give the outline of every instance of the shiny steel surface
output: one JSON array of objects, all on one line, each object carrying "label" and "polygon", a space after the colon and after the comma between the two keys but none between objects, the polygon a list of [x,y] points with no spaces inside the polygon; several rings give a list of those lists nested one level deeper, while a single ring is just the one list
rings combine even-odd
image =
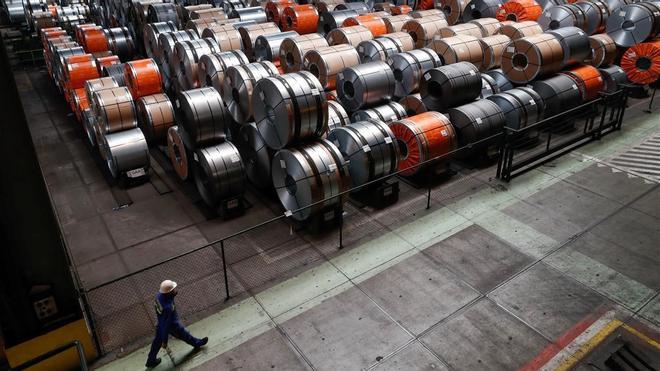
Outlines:
[{"label": "shiny steel surface", "polygon": [[483,71],[499,67],[501,66],[502,56],[506,46],[512,41],[507,35],[495,35],[493,36],[484,37],[478,40],[482,50],[483,57],[480,69]]},{"label": "shiny steel surface", "polygon": [[285,72],[295,72],[300,71],[303,67],[303,59],[306,52],[329,46],[325,38],[319,34],[315,33],[314,34],[302,35],[284,39],[280,46],[280,64],[283,68]]},{"label": "shiny steel surface", "polygon": [[117,178],[121,174],[131,170],[143,168],[146,172],[150,166],[150,159],[147,141],[139,128],[136,128],[113,133],[107,133],[102,136],[102,140],[99,145],[101,150],[104,154],[102,156],[106,161],[109,170],[113,177]]},{"label": "shiny steel surface", "polygon": [[[504,114],[498,105],[487,99],[483,99],[454,108],[448,109],[448,114],[458,136],[459,147],[474,143],[493,135],[500,133],[505,123],[505,118]],[[483,144],[473,146],[470,154],[477,152],[485,147]]]},{"label": "shiny steel surface", "polygon": [[544,111],[543,101],[539,94],[532,89],[526,87],[522,87],[509,90],[508,91],[493,95],[487,98],[497,104],[503,112],[505,116],[505,126],[515,129],[519,129],[533,124],[540,120]]},{"label": "shiny steel surface", "polygon": [[86,139],[92,148],[97,147],[96,136],[96,118],[94,114],[90,108],[84,110],[82,116],[83,120],[82,121],[85,132]]},{"label": "shiny steel surface", "polygon": [[402,14],[404,15],[399,15],[387,17],[384,17],[383,20],[385,23],[388,33],[401,32],[403,26],[407,21],[413,19],[408,14]]},{"label": "shiny steel surface", "polygon": [[509,80],[515,83],[522,84],[529,82],[540,76],[546,75],[560,71],[565,66],[565,60],[560,41],[549,33],[545,33],[515,40],[505,48],[502,57],[501,65],[504,72]]},{"label": "shiny steel surface", "polygon": [[444,38],[456,36],[461,35],[465,35],[472,36],[476,38],[483,37],[481,28],[475,24],[471,23],[464,23],[460,24],[441,28],[437,34],[436,34],[435,38]]},{"label": "shiny steel surface", "polygon": [[263,35],[275,33],[279,33],[280,31],[279,27],[275,23],[267,22],[268,23],[255,24],[240,26],[238,29],[242,39],[243,49],[248,58],[253,58],[253,50],[255,41],[258,36]]},{"label": "shiny steel surface", "polygon": [[497,14],[497,11],[502,4],[503,4],[503,0],[471,0],[466,6],[464,11],[463,16],[464,21],[469,21],[474,19],[489,18],[495,18]]},{"label": "shiny steel surface", "polygon": [[204,55],[220,52],[221,51],[217,43],[212,39],[209,38],[205,39],[199,39],[180,42],[175,45],[174,52],[172,59],[172,64],[174,75],[184,89],[193,89],[199,87],[198,73],[199,59]]},{"label": "shiny steel surface", "polygon": [[202,38],[210,38],[216,41],[221,51],[239,50],[243,48],[242,38],[238,30],[233,24],[213,24],[206,28],[202,32]]},{"label": "shiny steel surface", "polygon": [[143,34],[144,36],[144,42],[145,50],[149,58],[153,58],[156,62],[160,64],[162,56],[161,50],[159,46],[158,39],[159,34],[166,32],[173,32],[177,30],[176,24],[172,22],[159,22],[157,23],[150,23],[145,26]]},{"label": "shiny steel surface", "polygon": [[404,108],[407,116],[413,116],[427,111],[426,107],[423,102],[420,93],[416,93],[414,94],[408,95],[400,99],[399,102]]},{"label": "shiny steel surface", "polygon": [[657,16],[648,8],[639,4],[631,4],[623,6],[613,13],[608,19],[606,25],[606,32],[615,42],[618,47],[630,47],[635,44],[640,43],[657,34],[657,28],[659,23],[660,11]]},{"label": "shiny steel surface", "polygon": [[483,99],[492,95],[500,92],[496,81],[490,76],[485,74],[481,74],[482,83],[482,87],[481,92],[479,98]]},{"label": "shiny steel surface", "polygon": [[465,35],[457,35],[457,36],[441,38],[437,36],[433,39],[432,47],[438,55],[443,65],[456,63],[462,61],[469,62],[480,68],[483,61],[483,53],[479,39],[473,36]]},{"label": "shiny steel surface", "polygon": [[552,30],[564,27],[573,27],[584,28],[587,22],[586,15],[581,7],[574,4],[565,4],[567,5],[554,6],[544,10],[538,20],[539,25],[545,30]]},{"label": "shiny steel surface", "polygon": [[133,56],[135,52],[135,48],[133,39],[129,33],[127,27],[118,27],[116,28],[105,29],[106,37],[108,41],[109,49],[123,61],[130,60]]},{"label": "shiny steel surface", "polygon": [[532,87],[541,97],[545,105],[544,118],[550,117],[577,106],[582,103],[582,98],[577,84],[569,77],[563,74],[559,74],[549,78],[532,82]]},{"label": "shiny steel surface", "polygon": [[351,122],[365,121],[369,119],[373,119],[382,121],[386,123],[392,122],[407,117],[406,109],[402,104],[393,101],[382,105],[357,111],[352,114],[351,117]]},{"label": "shiny steel surface", "polygon": [[257,81],[267,77],[280,74],[276,67],[272,62],[266,61],[237,66],[229,67],[226,72],[222,90],[224,99],[230,114],[236,122],[243,124],[249,121],[253,115],[251,108],[252,106],[251,101],[253,97],[253,91]]},{"label": "shiny steel surface", "polygon": [[96,111],[94,112],[97,118],[97,127],[101,133],[107,134],[134,128],[137,126],[137,112],[130,91],[125,87],[116,87],[93,92],[93,102],[91,105]]},{"label": "shiny steel surface", "polygon": [[514,22],[506,24],[503,24],[498,33],[509,36],[513,40],[515,40],[523,37],[532,36],[538,34],[543,33],[543,29],[541,27],[537,22],[533,21],[525,21],[521,22]]},{"label": "shiny steel surface", "polygon": [[186,144],[191,149],[200,148],[221,141],[225,138],[227,125],[229,118],[221,97],[218,91],[211,87],[206,87],[179,92],[177,105],[181,114],[181,126],[187,135],[183,138],[191,142]]},{"label": "shiny steel surface", "polygon": [[441,66],[442,62],[438,56],[432,49],[427,48],[423,48],[397,54],[388,59],[388,63],[393,72],[395,80],[395,96],[401,97],[412,93],[418,91],[421,79],[423,74],[430,69]]},{"label": "shiny steel surface", "polygon": [[193,156],[189,156],[189,152],[185,146],[178,126],[175,125],[169,128],[167,132],[167,149],[169,158],[175,171],[181,180],[187,180],[190,174],[190,162]]},{"label": "shiny steel surface", "polygon": [[395,92],[395,80],[393,72],[387,63],[380,61],[376,61],[347,68],[337,75],[337,89],[338,99],[347,110],[351,111],[355,111],[368,105],[373,105],[385,101],[391,100]]},{"label": "shiny steel surface", "polygon": [[326,134],[330,132],[335,128],[345,126],[349,124],[350,122],[348,115],[342,105],[336,101],[332,100],[328,100],[328,122]]},{"label": "shiny steel surface", "polygon": [[203,55],[199,60],[198,73],[198,79],[202,87],[212,86],[219,92],[222,94],[224,79],[226,71],[229,67],[234,66],[248,64],[249,60],[241,50],[234,50],[232,51],[228,51]]},{"label": "shiny steel surface", "polygon": [[407,21],[402,27],[402,31],[407,32],[410,34],[415,42],[416,48],[421,48],[425,47],[432,42],[434,36],[438,33],[441,28],[449,26],[447,22],[442,16],[434,15]]},{"label": "shiny steel surface", "polygon": [[478,97],[481,93],[482,81],[477,67],[468,62],[460,62],[455,64],[443,66],[431,69],[424,73],[420,87],[420,94],[426,107],[430,110],[444,111],[448,108],[469,102]]},{"label": "shiny steel surface", "polygon": [[210,207],[217,207],[222,200],[230,197],[242,195],[245,191],[245,169],[238,150],[231,142],[226,142],[196,150],[197,161],[193,161],[193,167],[195,183],[202,198]]},{"label": "shiny steel surface", "polygon": [[585,25],[581,28],[590,35],[604,32],[607,20],[611,12],[606,1],[602,0],[586,0],[584,1],[580,1],[575,4],[577,6],[582,10],[585,16]]},{"label": "shiny steel surface", "polygon": [[613,39],[606,34],[597,34],[589,37],[589,40],[591,48],[591,53],[589,58],[585,61],[595,67],[606,66],[613,64],[617,56],[617,49]]},{"label": "shiny steel surface", "polygon": [[229,15],[233,18],[238,18],[242,21],[254,21],[257,23],[263,23],[267,21],[266,13],[263,8],[258,6],[259,7],[251,7],[245,8],[235,9],[234,13]]},{"label": "shiny steel surface", "polygon": [[337,74],[346,68],[358,65],[360,63],[358,51],[352,46],[344,44],[311,50],[305,53],[303,66],[305,70],[310,71],[314,76],[318,78],[321,84],[325,90],[330,90],[335,89]]},{"label": "shiny steel surface", "polygon": [[138,116],[138,124],[146,138],[148,142],[161,142],[165,140],[169,128],[175,124],[175,115],[174,108],[168,96],[162,93],[142,97],[136,101]]},{"label": "shiny steel surface", "polygon": [[611,66],[599,69],[604,81],[604,91],[612,93],[618,90],[622,84],[629,83],[627,76],[624,70],[620,67],[615,65],[611,65]]},{"label": "shiny steel surface", "polygon": [[98,108],[94,106],[94,99],[93,94],[94,92],[106,89],[119,87],[120,86],[114,77],[104,77],[100,78],[85,81],[85,91],[87,100],[93,112],[98,112]]},{"label": "shiny steel surface", "polygon": [[124,65],[122,64],[116,64],[112,65],[103,67],[102,71],[104,76],[110,77],[114,78],[119,86],[125,86],[125,82]]},{"label": "shiny steel surface", "polygon": [[362,41],[356,48],[360,57],[361,62],[364,63],[380,60],[381,61],[386,61],[391,56],[400,52],[409,51],[414,49],[414,44],[410,35],[404,32],[399,32],[392,34],[387,34],[371,40]]},{"label": "shiny steel surface", "polygon": [[493,78],[496,82],[499,88],[500,92],[506,91],[514,88],[512,83],[504,73],[501,69],[493,69],[482,73],[487,74]]},{"label": "shiny steel surface", "polygon": [[361,42],[367,40],[373,39],[373,35],[369,29],[365,27],[360,25],[345,27],[338,28],[333,30],[328,33],[326,38],[329,45],[334,46],[334,45],[347,44],[355,47]]},{"label": "shiny steel surface", "polygon": [[547,33],[555,36],[560,43],[563,50],[564,57],[563,61],[565,65],[576,64],[581,63],[589,58],[591,51],[588,35],[582,30],[576,27],[566,27],[549,31]]},{"label": "shiny steel surface", "polygon": [[281,45],[284,39],[299,36],[298,32],[292,31],[285,32],[282,32],[258,36],[255,41],[254,50],[254,57],[256,61],[262,61],[267,60],[275,63],[279,63]]},{"label": "shiny steel surface", "polygon": [[494,18],[482,18],[478,19],[472,20],[468,22],[477,26],[481,31],[481,37],[487,37],[497,35],[502,25],[501,22]]},{"label": "shiny steel surface", "polygon": [[333,30],[340,27],[345,20],[350,17],[360,14],[356,11],[352,10],[342,10],[340,11],[334,11],[330,12],[320,13],[317,28],[317,33],[325,36]]},{"label": "shiny steel surface", "polygon": [[464,11],[468,4],[469,0],[441,0],[436,2],[435,7],[442,10],[446,17],[448,24],[452,25],[463,22],[463,15]]},{"label": "shiny steel surface", "polygon": [[147,23],[167,22],[171,22],[175,24],[178,28],[181,24],[177,10],[177,6],[173,3],[153,3],[148,6]]},{"label": "shiny steel surface", "polygon": [[249,123],[241,126],[239,134],[241,146],[239,146],[245,168],[246,175],[250,182],[259,188],[263,189],[272,187],[272,178],[271,171],[272,159],[275,152],[268,147],[262,137],[254,123]]}]

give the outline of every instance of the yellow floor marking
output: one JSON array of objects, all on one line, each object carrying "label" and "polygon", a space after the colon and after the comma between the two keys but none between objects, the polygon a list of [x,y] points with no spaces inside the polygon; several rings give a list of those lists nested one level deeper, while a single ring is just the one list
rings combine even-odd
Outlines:
[{"label": "yellow floor marking", "polygon": [[615,319],[610,322],[603,328],[587,341],[575,352],[560,363],[556,369],[558,371],[569,370],[578,362],[582,359],[614,331],[622,325],[621,321]]}]

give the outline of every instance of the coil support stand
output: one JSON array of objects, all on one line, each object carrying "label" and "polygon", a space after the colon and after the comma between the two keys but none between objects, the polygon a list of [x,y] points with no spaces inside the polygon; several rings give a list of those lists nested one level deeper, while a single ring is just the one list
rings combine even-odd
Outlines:
[{"label": "coil support stand", "polygon": [[399,193],[400,189],[398,180],[394,179],[386,179],[388,180],[371,185],[363,187],[361,189],[350,194],[351,199],[356,202],[360,206],[368,206],[377,209],[382,209],[391,205],[397,202],[399,198]]}]

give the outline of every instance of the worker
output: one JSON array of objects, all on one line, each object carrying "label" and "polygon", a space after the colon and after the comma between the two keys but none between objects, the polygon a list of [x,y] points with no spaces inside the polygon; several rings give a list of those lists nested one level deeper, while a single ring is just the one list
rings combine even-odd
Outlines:
[{"label": "worker", "polygon": [[152,368],[157,366],[161,363],[161,359],[156,357],[160,348],[167,349],[168,343],[168,337],[170,334],[192,346],[197,349],[206,345],[208,341],[208,336],[201,339],[196,338],[189,333],[180,321],[175,307],[174,298],[177,294],[177,283],[170,280],[165,280],[160,285],[159,292],[156,297],[155,306],[158,321],[155,338],[152,343],[146,364],[146,368]]}]

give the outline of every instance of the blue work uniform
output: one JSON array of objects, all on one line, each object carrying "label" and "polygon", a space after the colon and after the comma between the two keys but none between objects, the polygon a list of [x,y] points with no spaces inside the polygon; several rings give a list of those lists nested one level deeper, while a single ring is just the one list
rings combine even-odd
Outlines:
[{"label": "blue work uniform", "polygon": [[194,347],[198,347],[202,345],[202,340],[194,337],[188,332],[180,321],[176,309],[174,301],[174,296],[160,293],[157,294],[155,302],[155,308],[158,320],[155,338],[152,343],[147,362],[152,363],[156,361],[158,352],[163,343],[167,343],[169,334],[179,339]]}]

